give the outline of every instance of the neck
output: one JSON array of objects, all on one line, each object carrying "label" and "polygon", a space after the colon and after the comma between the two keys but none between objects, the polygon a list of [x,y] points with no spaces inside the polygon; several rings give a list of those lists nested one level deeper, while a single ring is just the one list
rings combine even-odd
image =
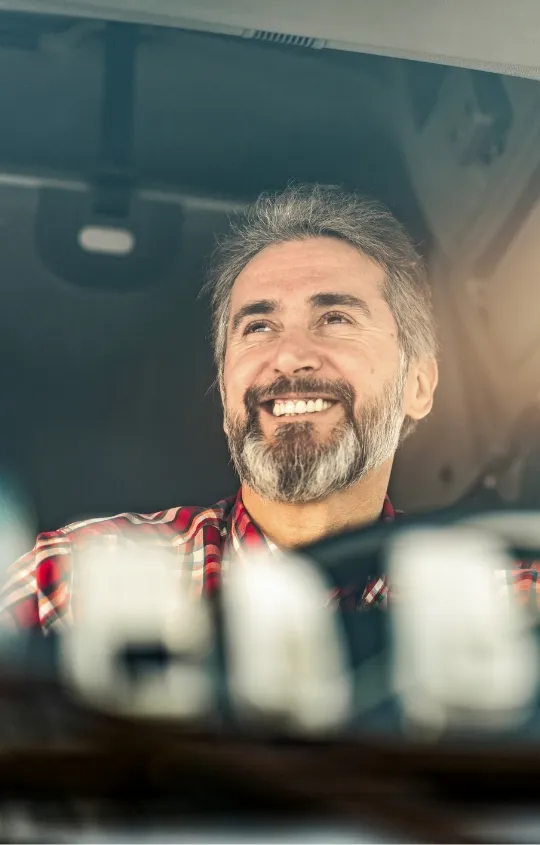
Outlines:
[{"label": "neck", "polygon": [[261,497],[246,484],[242,484],[242,497],[244,505],[250,516],[267,537],[281,548],[291,548],[315,542],[329,535],[345,530],[351,530],[376,521],[380,516],[388,486],[392,461],[388,462],[346,490],[333,494],[326,499],[304,504],[285,504],[266,500]]}]

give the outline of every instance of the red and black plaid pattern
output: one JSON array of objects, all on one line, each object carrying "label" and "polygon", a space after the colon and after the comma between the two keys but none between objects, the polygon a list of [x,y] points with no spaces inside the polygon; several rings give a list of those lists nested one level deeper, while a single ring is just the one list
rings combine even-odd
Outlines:
[{"label": "red and black plaid pattern", "polygon": [[[0,624],[18,628],[40,628],[45,632],[62,630],[70,626],[76,616],[77,592],[75,558],[94,539],[107,543],[109,539],[122,538],[128,541],[156,543],[169,550],[175,559],[175,569],[181,582],[186,585],[194,597],[217,588],[232,558],[249,560],[249,553],[258,548],[272,552],[276,548],[251,519],[245,508],[239,491],[237,495],[223,500],[211,507],[178,507],[146,515],[126,513],[110,518],[92,519],[74,523],[59,530],[40,534],[33,549],[12,565],[0,595]],[[375,578],[370,581],[360,594],[352,587],[330,598],[355,611],[385,606],[388,598],[388,586],[384,578]],[[506,583],[512,585],[521,601],[536,601],[540,590],[540,564],[535,563],[527,567],[517,565],[514,571],[505,574]],[[380,516],[382,521],[392,521],[396,515],[387,497]]]}]

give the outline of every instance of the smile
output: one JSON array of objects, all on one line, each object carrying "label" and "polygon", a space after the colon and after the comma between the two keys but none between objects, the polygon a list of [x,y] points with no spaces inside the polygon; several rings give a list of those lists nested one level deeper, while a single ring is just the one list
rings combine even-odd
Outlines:
[{"label": "smile", "polygon": [[288,399],[277,399],[266,403],[268,410],[275,416],[289,416],[318,413],[327,410],[336,402],[319,397],[317,398],[309,398],[296,400]]}]

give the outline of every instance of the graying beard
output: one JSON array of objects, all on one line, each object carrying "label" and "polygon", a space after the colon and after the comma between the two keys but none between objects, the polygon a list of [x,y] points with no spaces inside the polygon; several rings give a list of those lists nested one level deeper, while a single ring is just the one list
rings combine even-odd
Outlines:
[{"label": "graying beard", "polygon": [[[282,430],[284,443],[265,444],[260,427],[244,434],[245,424],[229,421],[229,443],[232,459],[239,477],[264,499],[277,502],[302,504],[329,496],[353,485],[393,456],[398,446],[403,421],[401,403],[404,385],[404,375],[401,371],[394,382],[386,385],[381,395],[362,410],[361,417],[353,422],[347,421],[337,428],[330,443],[321,446],[297,439],[291,444],[286,443],[287,430]],[[307,422],[304,430],[308,433],[313,423]],[[290,423],[297,427],[303,423]]]}]

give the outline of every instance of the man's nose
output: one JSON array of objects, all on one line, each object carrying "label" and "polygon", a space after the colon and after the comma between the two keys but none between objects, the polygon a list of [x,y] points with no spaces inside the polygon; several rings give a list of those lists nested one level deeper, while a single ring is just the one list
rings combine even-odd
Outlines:
[{"label": "man's nose", "polygon": [[302,372],[313,372],[319,370],[322,364],[320,356],[316,348],[309,338],[296,335],[281,339],[275,351],[275,357],[273,363],[275,371],[285,375],[291,375],[298,374]]}]

